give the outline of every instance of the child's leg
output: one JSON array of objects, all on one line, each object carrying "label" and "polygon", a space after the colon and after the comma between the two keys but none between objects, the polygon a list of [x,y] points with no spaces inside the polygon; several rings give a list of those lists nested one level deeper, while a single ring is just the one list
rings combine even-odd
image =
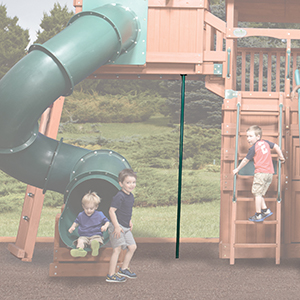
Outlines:
[{"label": "child's leg", "polygon": [[70,253],[72,257],[85,257],[87,255],[87,251],[85,249],[84,251],[86,239],[85,237],[79,237],[77,241],[76,248],[77,249],[71,249]]},{"label": "child's leg", "polygon": [[126,252],[122,266],[122,269],[126,269],[128,268],[133,255],[137,247],[136,244],[132,244],[134,245],[129,245],[128,248],[127,252]]},{"label": "child's leg", "polygon": [[255,201],[256,211],[257,213],[261,213],[261,209],[266,209],[267,207],[264,199],[263,196],[259,195],[256,195],[255,197]]},{"label": "child's leg", "polygon": [[84,249],[85,247],[85,240],[80,237],[79,237],[77,241],[77,243],[76,248],[80,248]]},{"label": "child's leg", "polygon": [[113,251],[110,261],[109,269],[109,273],[107,273],[111,276],[116,273],[116,269],[119,256],[119,255],[121,251],[121,246],[114,248]]}]

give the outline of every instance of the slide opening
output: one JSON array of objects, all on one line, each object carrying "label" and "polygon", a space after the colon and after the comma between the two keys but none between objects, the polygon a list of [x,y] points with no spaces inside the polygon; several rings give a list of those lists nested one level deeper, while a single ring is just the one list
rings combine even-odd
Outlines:
[{"label": "slide opening", "polygon": [[[96,192],[100,196],[101,200],[98,210],[102,211],[109,220],[109,215],[108,213],[113,196],[115,196],[119,189],[116,185],[102,178],[92,178],[79,183],[74,187],[69,193],[65,203],[65,208],[61,216],[59,224],[59,230],[62,241],[69,247],[74,248],[73,241],[79,237],[77,228],[71,235],[68,231],[70,227],[75,220],[79,212],[83,210],[81,203],[81,199],[87,192],[92,191]],[[106,231],[104,237],[104,244],[109,241],[109,237]]]}]

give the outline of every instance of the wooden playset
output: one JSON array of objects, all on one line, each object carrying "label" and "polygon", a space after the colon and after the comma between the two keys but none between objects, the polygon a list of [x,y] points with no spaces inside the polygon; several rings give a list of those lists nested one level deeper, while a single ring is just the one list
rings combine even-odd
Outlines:
[{"label": "wooden playset", "polygon": [[[275,258],[276,265],[280,263],[280,257],[300,257],[300,235],[299,231],[300,195],[299,141],[298,100],[291,98],[291,91],[296,85],[293,75],[299,62],[300,49],[292,49],[292,40],[300,40],[300,30],[290,29],[242,28],[239,22],[264,22],[297,23],[300,9],[300,2],[293,0],[226,0],[226,23],[210,12],[210,4],[208,0],[148,0],[147,20],[139,20],[147,23],[147,36],[139,42],[146,43],[145,64],[105,64],[91,74],[88,78],[180,80],[180,74],[185,74],[188,80],[203,80],[205,75],[206,88],[224,98],[222,109],[223,114],[221,160],[221,199],[219,252],[220,258],[229,259],[230,264],[234,264],[236,258]],[[278,163],[274,154],[274,163],[276,171],[272,184],[266,196],[266,200],[274,215],[265,221],[258,224],[248,221],[248,217],[255,212],[254,201],[251,191],[253,170],[250,165],[237,176],[233,176],[232,170],[247,153],[246,129],[255,123],[263,129],[263,137],[280,145],[286,158],[286,163],[282,165]],[[99,258],[88,257],[79,259],[73,259],[59,237],[58,223],[61,216],[57,216],[55,228],[54,261],[50,268],[50,276],[106,276],[108,266],[109,248],[102,248]],[[254,36],[275,38],[285,41],[286,48],[238,48],[237,40]],[[17,243],[9,246],[11,252],[18,257],[30,260],[34,251],[18,246],[19,233]],[[26,213],[22,213],[19,232],[28,232],[28,225],[35,218],[39,218],[40,210],[25,221]],[[81,12],[86,0],[73,0],[77,13]],[[38,222],[35,222],[36,230],[29,233],[32,237],[30,244],[34,246]],[[60,116],[61,109],[50,116]],[[29,195],[27,191],[25,202]],[[264,62],[268,65],[266,70]]]}]

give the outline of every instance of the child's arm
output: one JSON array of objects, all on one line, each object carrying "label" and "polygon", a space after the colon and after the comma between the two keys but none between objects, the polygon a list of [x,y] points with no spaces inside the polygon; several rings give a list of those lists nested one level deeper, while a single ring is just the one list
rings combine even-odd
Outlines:
[{"label": "child's arm", "polygon": [[131,232],[133,228],[133,224],[131,219],[129,223],[130,229]]},{"label": "child's arm", "polygon": [[114,227],[114,231],[113,234],[116,238],[120,238],[121,234],[122,231],[123,233],[123,231],[120,226],[117,219],[116,215],[115,211],[116,213],[117,208],[113,207],[110,207],[109,212],[110,219]]},{"label": "child's arm", "polygon": [[109,225],[109,222],[106,222],[101,228],[101,232],[102,232],[106,231]]},{"label": "child's arm", "polygon": [[248,164],[249,160],[246,158],[244,158],[236,169],[233,170],[233,174],[236,175],[242,168]]},{"label": "child's arm", "polygon": [[285,159],[282,152],[280,148],[277,144],[275,144],[273,149],[275,150],[278,156],[280,161],[283,163],[285,162]]},{"label": "child's arm", "polygon": [[71,233],[75,230],[78,225],[76,222],[74,222],[71,227],[70,227],[68,231],[70,232],[68,233]]}]

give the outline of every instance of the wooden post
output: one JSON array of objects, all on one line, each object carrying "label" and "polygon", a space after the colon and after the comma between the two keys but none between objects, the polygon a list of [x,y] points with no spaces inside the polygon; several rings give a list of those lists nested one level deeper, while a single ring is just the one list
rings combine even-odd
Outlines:
[{"label": "wooden post", "polygon": [[[43,190],[33,186],[27,185],[22,212],[20,219],[18,232],[15,244],[8,244],[8,250],[14,255],[22,260],[22,261],[31,262],[33,255],[38,228],[42,210],[44,199]],[[47,108],[41,118],[40,126],[39,128],[40,132],[51,138],[56,138],[57,134],[62,111],[64,101],[64,97],[60,97],[54,102],[52,107]]]}]

